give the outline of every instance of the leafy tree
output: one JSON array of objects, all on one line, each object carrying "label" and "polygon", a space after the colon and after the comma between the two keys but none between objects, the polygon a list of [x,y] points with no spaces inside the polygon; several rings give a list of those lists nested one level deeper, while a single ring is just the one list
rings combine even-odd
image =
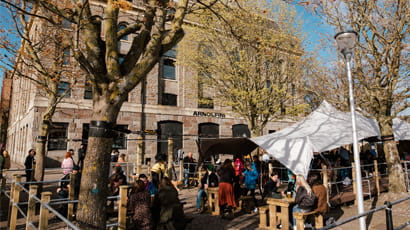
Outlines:
[{"label": "leafy tree", "polygon": [[[84,0],[76,1],[65,1],[31,0],[30,4],[41,9],[45,14],[34,14],[21,8],[21,1],[7,0],[0,1],[19,9],[20,13],[48,21],[52,21],[52,17],[61,17],[73,24],[73,39],[69,40],[71,49],[75,58],[92,86],[93,94],[93,108],[87,150],[81,184],[77,220],[80,225],[81,229],[101,229],[106,227],[106,198],[108,194],[107,188],[110,159],[109,155],[113,141],[113,136],[119,111],[129,92],[140,83],[158,62],[163,54],[177,44],[184,35],[182,25],[186,14],[202,8],[210,8],[218,0],[192,1],[188,4],[188,0],[143,0],[131,2],[123,0],[107,0],[103,6],[97,2],[92,2]],[[131,47],[125,53],[121,53],[120,40],[125,36],[132,37]],[[120,27],[121,18],[126,18],[127,24]],[[226,0],[227,4],[233,4],[236,2]],[[124,59],[120,55],[125,54]]]},{"label": "leafy tree", "polygon": [[[2,28],[2,39],[0,39],[0,46],[6,55],[1,58],[0,62],[5,70],[12,69],[9,73],[13,78],[34,82],[38,88],[40,93],[47,99],[47,104],[45,109],[42,113],[42,120],[38,131],[39,135],[36,146],[36,162],[34,178],[37,181],[43,181],[46,141],[52,122],[52,118],[56,111],[58,104],[69,92],[70,88],[68,87],[64,90],[58,87],[63,83],[75,84],[76,80],[72,73],[74,68],[69,65],[69,43],[65,42],[70,36],[69,28],[63,26],[63,20],[59,17],[50,17],[50,21],[39,20],[35,21],[33,17],[27,17],[20,13],[15,8],[8,6],[11,21],[8,28]],[[20,6],[20,10],[30,11],[34,14],[39,13],[39,8],[22,2]],[[21,44],[15,42],[15,40],[21,41]],[[26,95],[31,92],[25,92]]]},{"label": "leafy tree", "polygon": [[[403,172],[396,144],[393,138],[392,120],[400,112],[407,108],[410,95],[409,90],[409,41],[410,29],[409,25],[410,17],[410,1],[390,0],[381,1],[373,0],[340,0],[338,1],[309,1],[303,2],[326,20],[330,25],[341,31],[352,29],[359,33],[359,43],[355,49],[353,74],[354,80],[356,104],[362,109],[377,120],[383,137],[383,147],[389,174],[389,192],[402,192],[406,191]],[[341,90],[332,91],[321,96],[328,97],[329,93],[339,95],[341,99],[346,92]],[[335,79],[345,78],[345,72],[336,71]]]},{"label": "leafy tree", "polygon": [[193,69],[197,74],[198,86],[192,86],[198,89],[199,107],[212,107],[214,102],[227,106],[231,106],[234,112],[246,119],[252,135],[261,135],[264,128],[269,121],[288,115],[294,115],[306,108],[299,100],[303,68],[304,64],[303,51],[301,47],[301,36],[295,9],[280,1],[269,1],[271,2],[239,0],[240,7],[227,7],[222,4],[216,4],[212,9],[218,11],[219,15],[215,15],[210,11],[205,11],[189,19],[194,21],[184,27],[189,32],[179,46],[180,50],[180,63]]}]

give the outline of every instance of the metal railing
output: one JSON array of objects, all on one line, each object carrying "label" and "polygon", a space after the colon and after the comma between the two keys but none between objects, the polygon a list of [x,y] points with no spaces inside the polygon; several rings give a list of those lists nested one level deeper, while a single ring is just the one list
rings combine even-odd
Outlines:
[{"label": "metal railing", "polygon": [[386,201],[384,205],[375,208],[358,215],[350,217],[344,220],[336,222],[324,227],[315,230],[325,230],[334,228],[342,225],[368,215],[374,213],[378,211],[385,210],[386,212],[386,229],[389,230],[399,230],[405,228],[405,227],[410,225],[410,221],[408,221],[404,223],[400,226],[396,228],[393,228],[392,206],[398,204],[407,200],[410,200],[410,196],[403,198],[392,202]]}]

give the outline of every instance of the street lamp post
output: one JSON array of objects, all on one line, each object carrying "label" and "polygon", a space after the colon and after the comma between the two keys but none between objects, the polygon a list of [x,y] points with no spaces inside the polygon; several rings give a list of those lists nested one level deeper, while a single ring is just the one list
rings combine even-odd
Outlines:
[{"label": "street lamp post", "polygon": [[[353,139],[353,147],[355,168],[356,182],[356,186],[357,190],[356,192],[356,196],[358,207],[358,213],[360,214],[364,212],[363,196],[361,171],[360,162],[360,157],[358,149],[358,142],[356,128],[356,123],[355,108],[353,88],[352,77],[350,63],[353,52],[353,49],[358,39],[358,34],[354,31],[346,31],[338,33],[334,37],[336,41],[338,46],[338,50],[342,53],[345,59],[348,78],[349,88],[349,98],[351,114],[352,125]],[[360,223],[360,230],[366,230],[366,226],[365,217],[361,217],[359,221]]]}]

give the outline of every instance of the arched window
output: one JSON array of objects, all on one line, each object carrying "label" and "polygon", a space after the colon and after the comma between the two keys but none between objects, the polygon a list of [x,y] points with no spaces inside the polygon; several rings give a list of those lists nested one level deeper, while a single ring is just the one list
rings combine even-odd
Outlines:
[{"label": "arched window", "polygon": [[[118,26],[118,31],[125,29],[127,27],[126,24],[123,23]],[[126,36],[122,36],[121,39],[122,40],[128,40],[128,35],[124,35]]]}]

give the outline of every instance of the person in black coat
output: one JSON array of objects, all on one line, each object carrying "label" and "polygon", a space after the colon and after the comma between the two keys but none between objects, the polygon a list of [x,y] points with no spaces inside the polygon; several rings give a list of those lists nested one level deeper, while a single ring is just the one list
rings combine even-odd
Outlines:
[{"label": "person in black coat", "polygon": [[279,188],[280,184],[279,176],[277,172],[272,172],[267,183],[264,185],[263,198],[267,197],[276,198],[282,198],[282,194],[276,190]]},{"label": "person in black coat", "polygon": [[[29,153],[25,160],[24,166],[25,165],[26,178],[26,182],[34,181],[33,180],[33,178],[32,171],[34,167],[35,163],[35,159],[36,151],[34,149],[30,149],[28,153]],[[26,184],[26,187],[28,187],[28,184]]]}]

